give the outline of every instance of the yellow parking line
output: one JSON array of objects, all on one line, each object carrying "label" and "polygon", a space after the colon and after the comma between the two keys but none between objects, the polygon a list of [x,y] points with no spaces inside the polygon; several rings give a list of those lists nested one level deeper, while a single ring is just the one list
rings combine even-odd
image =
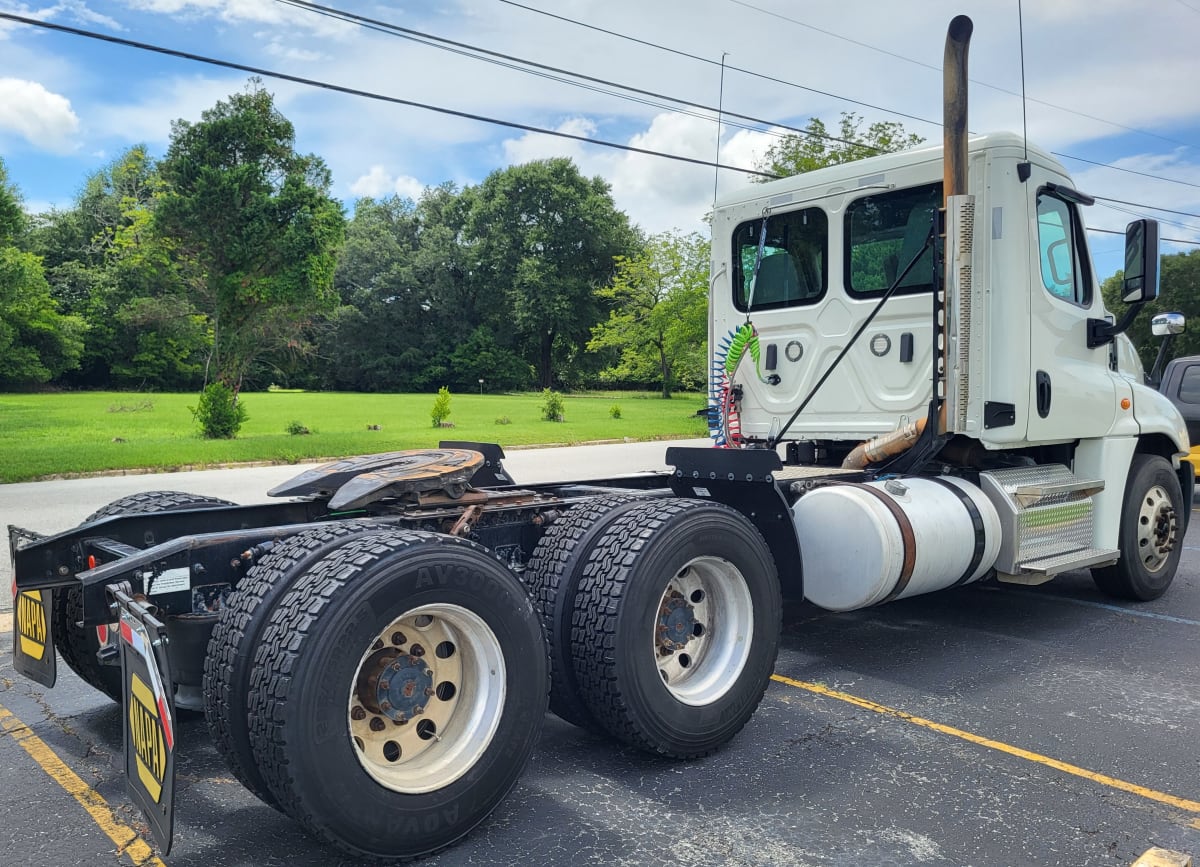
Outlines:
[{"label": "yellow parking line", "polygon": [[[776,674],[771,679],[783,684],[849,703],[873,712],[888,716],[1055,769],[1112,788],[1165,804],[1190,813],[1200,814],[1200,802],[1182,798],[1131,783],[1060,761],[1056,759],[926,719],[846,693],[831,689],[820,684],[795,680]],[[1189,824],[1194,827],[1200,827],[1200,819]]]},{"label": "yellow parking line", "polygon": [[51,748],[8,710],[0,704],[0,728],[22,747],[54,781],[75,798],[117,847],[118,855],[127,854],[135,867],[166,867],[163,861],[155,855],[147,842],[139,836],[135,830],[121,822],[107,802],[60,759]]}]

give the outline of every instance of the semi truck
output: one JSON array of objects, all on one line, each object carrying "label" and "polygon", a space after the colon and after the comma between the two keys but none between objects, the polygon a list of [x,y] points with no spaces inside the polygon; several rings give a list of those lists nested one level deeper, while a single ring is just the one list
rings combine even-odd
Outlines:
[{"label": "semi truck", "polygon": [[536,742],[546,711],[650,753],[683,760],[708,755],[740,732],[766,692],[778,648],[784,596],[841,612],[989,579],[1035,585],[1069,570],[1088,569],[1105,594],[1150,600],[1167,591],[1178,565],[1193,487],[1187,430],[1177,408],[1150,386],[1124,329],[1157,290],[1157,224],[1138,220],[1128,228],[1121,316],[1104,309],[1087,246],[1083,214],[1090,201],[1053,157],[1013,135],[966,135],[966,57],[972,22],[960,15],[947,34],[945,143],[755,185],[720,202],[714,211],[710,302],[711,448],[667,447],[664,471],[524,486],[509,477],[496,444],[444,442],[437,449],[351,458],[303,473],[273,490],[270,503],[244,506],[176,492],[140,494],[111,503],[71,530],[47,536],[10,526],[15,595],[14,666],[39,684],[54,685],[58,659],[122,707],[128,789],[164,852],[172,845],[178,714],[202,711],[217,749],[245,787],[318,838],[360,858],[409,858],[444,848],[480,824],[515,784]]}]

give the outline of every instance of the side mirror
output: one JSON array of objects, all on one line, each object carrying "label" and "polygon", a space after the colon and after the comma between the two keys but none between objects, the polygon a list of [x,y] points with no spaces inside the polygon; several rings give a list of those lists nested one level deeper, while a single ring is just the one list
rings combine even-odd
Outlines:
[{"label": "side mirror", "polygon": [[1186,320],[1183,314],[1171,312],[1155,315],[1151,321],[1151,327],[1152,335],[1156,337],[1164,337],[1170,335],[1176,335],[1184,333],[1186,329]]},{"label": "side mirror", "polygon": [[1141,219],[1128,224],[1126,234],[1124,279],[1121,300],[1127,304],[1140,303],[1156,299],[1159,289],[1158,222],[1153,220]]}]

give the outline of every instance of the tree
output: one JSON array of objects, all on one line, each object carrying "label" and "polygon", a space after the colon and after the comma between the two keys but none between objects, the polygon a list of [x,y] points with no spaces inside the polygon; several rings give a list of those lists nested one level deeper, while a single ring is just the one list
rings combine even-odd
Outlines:
[{"label": "tree", "polygon": [[24,210],[22,197],[18,189],[9,182],[6,168],[0,159],[0,245],[13,246],[22,241],[28,229],[28,218]]},{"label": "tree", "polygon": [[618,362],[601,373],[604,380],[639,383],[659,382],[663,398],[669,398],[672,390],[682,385],[694,387],[704,382],[709,244],[697,234],[665,233],[651,237],[639,254],[618,257],[612,284],[599,294],[614,303],[608,319],[594,327],[588,350],[617,349],[620,354]]},{"label": "tree", "polygon": [[[882,153],[889,153],[914,147],[925,141],[921,136],[907,132],[899,122],[879,121],[862,130],[863,119],[854,112],[842,112],[837,135],[830,134],[823,121],[811,117],[803,133],[788,134],[770,147],[763,158],[755,164],[756,169],[783,177],[799,174],[828,166],[846,163]],[[765,182],[770,179],[755,175],[750,178],[757,182]]]},{"label": "tree", "polygon": [[201,122],[174,121],[168,154],[159,166],[165,186],[154,212],[156,227],[173,242],[173,255],[188,270],[195,294],[210,322],[213,335],[212,361],[216,378],[228,385],[235,399],[254,363],[268,351],[298,346],[296,335],[315,314],[336,306],[333,281],[336,251],[343,238],[345,223],[340,204],[330,197],[331,175],[320,157],[296,153],[294,127],[275,107],[273,97],[253,78],[245,90],[203,112]]},{"label": "tree", "polygon": [[64,311],[80,315],[90,323],[79,370],[65,377],[68,384],[90,387],[192,388],[201,384],[204,357],[211,344],[206,322],[193,306],[169,240],[157,231],[152,214],[163,187],[157,168],[144,146],[134,146],[89,178],[72,208],[42,215],[31,235],[31,247],[43,257],[52,293]]},{"label": "tree", "polygon": [[615,257],[632,253],[638,240],[625,214],[616,209],[607,183],[598,177],[586,179],[570,159],[560,158],[537,161],[492,172],[478,188],[468,191],[465,227],[473,285],[507,300],[512,324],[497,323],[497,335],[509,329],[526,348],[527,357],[536,367],[539,388],[553,387],[560,368],[568,364],[604,314],[595,290],[611,281]]},{"label": "tree", "polygon": [[0,388],[23,387],[44,383],[78,365],[85,325],[78,318],[61,315],[46,281],[40,257],[17,248],[17,243],[26,240],[28,224],[19,190],[8,182],[6,168],[0,160]]},{"label": "tree", "polygon": [[45,383],[78,365],[85,325],[79,318],[60,314],[52,297],[38,257],[10,246],[0,246],[0,388],[23,387]]}]

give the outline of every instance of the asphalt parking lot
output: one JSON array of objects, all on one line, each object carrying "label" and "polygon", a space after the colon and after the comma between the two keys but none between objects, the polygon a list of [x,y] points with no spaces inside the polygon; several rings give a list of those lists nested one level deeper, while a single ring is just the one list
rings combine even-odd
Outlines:
[{"label": "asphalt parking lot", "polygon": [[[1153,846],[1200,855],[1200,527],[1191,526],[1176,583],[1164,598],[1146,605],[1119,604],[1099,595],[1086,572],[1072,573],[1035,589],[985,584],[837,616],[803,605],[789,607],[774,681],[753,721],[732,743],[708,759],[687,763],[653,760],[550,717],[532,764],[508,800],[463,843],[422,863],[441,865],[671,864],[676,865],[1128,865]],[[131,834],[146,829],[125,798],[121,773],[120,709],[64,671],[55,690],[44,691],[11,671],[11,631],[0,631],[0,805],[5,863],[29,865],[155,864],[158,856]],[[284,816],[259,802],[232,779],[207,741],[203,720],[193,718],[181,724],[175,847],[168,865],[326,865],[351,863],[306,837]]]}]

